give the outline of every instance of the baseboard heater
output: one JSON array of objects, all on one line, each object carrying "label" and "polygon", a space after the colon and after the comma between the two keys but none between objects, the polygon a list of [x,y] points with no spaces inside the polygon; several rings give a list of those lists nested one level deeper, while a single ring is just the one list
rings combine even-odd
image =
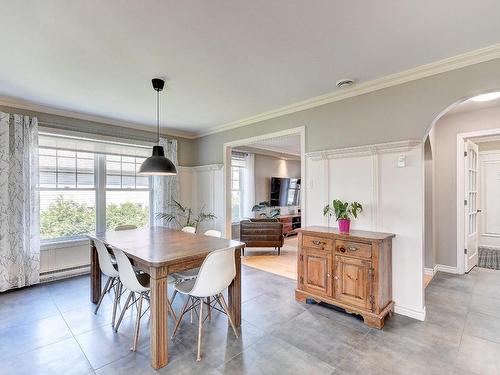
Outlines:
[{"label": "baseboard heater", "polygon": [[61,269],[52,271],[44,272],[40,274],[40,282],[42,283],[54,281],[67,278],[78,276],[90,273],[90,265],[82,265],[84,266],[79,266]]}]

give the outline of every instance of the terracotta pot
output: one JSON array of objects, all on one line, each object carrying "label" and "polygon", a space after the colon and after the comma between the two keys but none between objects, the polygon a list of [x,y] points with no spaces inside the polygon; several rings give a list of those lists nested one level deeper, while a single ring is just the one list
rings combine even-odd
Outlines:
[{"label": "terracotta pot", "polygon": [[338,222],[339,227],[339,231],[342,233],[349,233],[350,229],[350,220],[348,219],[339,219]]}]

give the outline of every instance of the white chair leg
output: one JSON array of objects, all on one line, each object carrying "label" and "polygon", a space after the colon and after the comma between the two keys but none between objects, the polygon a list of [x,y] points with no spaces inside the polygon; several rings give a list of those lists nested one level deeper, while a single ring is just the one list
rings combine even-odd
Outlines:
[{"label": "white chair leg", "polygon": [[172,340],[175,336],[185,314],[186,313],[187,307],[191,299],[191,298],[189,295],[185,302],[182,309],[181,314],[177,320],[176,324],[175,325],[173,333],[171,337]]},{"label": "white chair leg", "polygon": [[116,313],[117,307],[119,300],[121,292],[122,283],[118,280],[118,282],[116,286],[115,287],[115,295],[113,308],[112,317],[112,325],[114,328],[115,324],[116,318]]},{"label": "white chair leg", "polygon": [[116,333],[121,323],[125,313],[129,306],[129,303],[134,294],[134,292],[130,292],[128,297],[123,308],[118,321],[114,329]]},{"label": "white chair leg", "polygon": [[140,295],[137,309],[137,313],[134,338],[133,345],[134,346],[130,349],[135,352],[137,347],[137,343],[138,339],[140,324],[142,309],[142,304],[144,296],[141,292]]},{"label": "white chair leg", "polygon": [[113,279],[114,278],[108,278],[108,279],[101,293],[101,295],[98,302],[94,312],[94,314],[97,314],[99,308],[103,300],[105,294],[107,293],[109,285],[110,285]]},{"label": "white chair leg", "polygon": [[197,361],[201,361],[201,346],[202,342],[203,324],[203,308],[204,302],[202,298],[200,298],[200,307],[199,318],[198,337],[197,357]]},{"label": "white chair leg", "polygon": [[222,293],[216,297],[219,303],[225,312],[228,317],[228,319],[236,337],[238,338],[238,335],[230,313],[228,309],[227,305],[223,296]]}]

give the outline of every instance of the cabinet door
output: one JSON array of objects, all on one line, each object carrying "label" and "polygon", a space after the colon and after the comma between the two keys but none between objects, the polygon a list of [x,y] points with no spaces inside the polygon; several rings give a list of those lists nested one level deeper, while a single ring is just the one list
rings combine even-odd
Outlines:
[{"label": "cabinet door", "polygon": [[341,256],[335,256],[335,283],[334,287],[335,297],[340,302],[361,308],[371,310],[372,308],[372,299],[371,295],[372,285],[372,278],[371,261]]},{"label": "cabinet door", "polygon": [[319,295],[332,296],[332,252],[328,251],[306,248],[302,248],[303,276],[303,287],[305,291]]}]

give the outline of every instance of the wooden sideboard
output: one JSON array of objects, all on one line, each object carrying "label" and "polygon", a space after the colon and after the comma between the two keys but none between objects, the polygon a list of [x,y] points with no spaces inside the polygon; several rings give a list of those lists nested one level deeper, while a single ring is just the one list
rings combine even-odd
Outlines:
[{"label": "wooden sideboard", "polygon": [[394,234],[352,230],[349,234],[340,233],[337,228],[315,226],[298,229],[298,260],[297,267],[298,275],[296,297],[297,301],[304,301],[308,298],[340,307],[348,313],[361,315],[366,325],[379,329],[383,328],[385,316],[392,315],[394,306],[392,299],[392,240]]}]

